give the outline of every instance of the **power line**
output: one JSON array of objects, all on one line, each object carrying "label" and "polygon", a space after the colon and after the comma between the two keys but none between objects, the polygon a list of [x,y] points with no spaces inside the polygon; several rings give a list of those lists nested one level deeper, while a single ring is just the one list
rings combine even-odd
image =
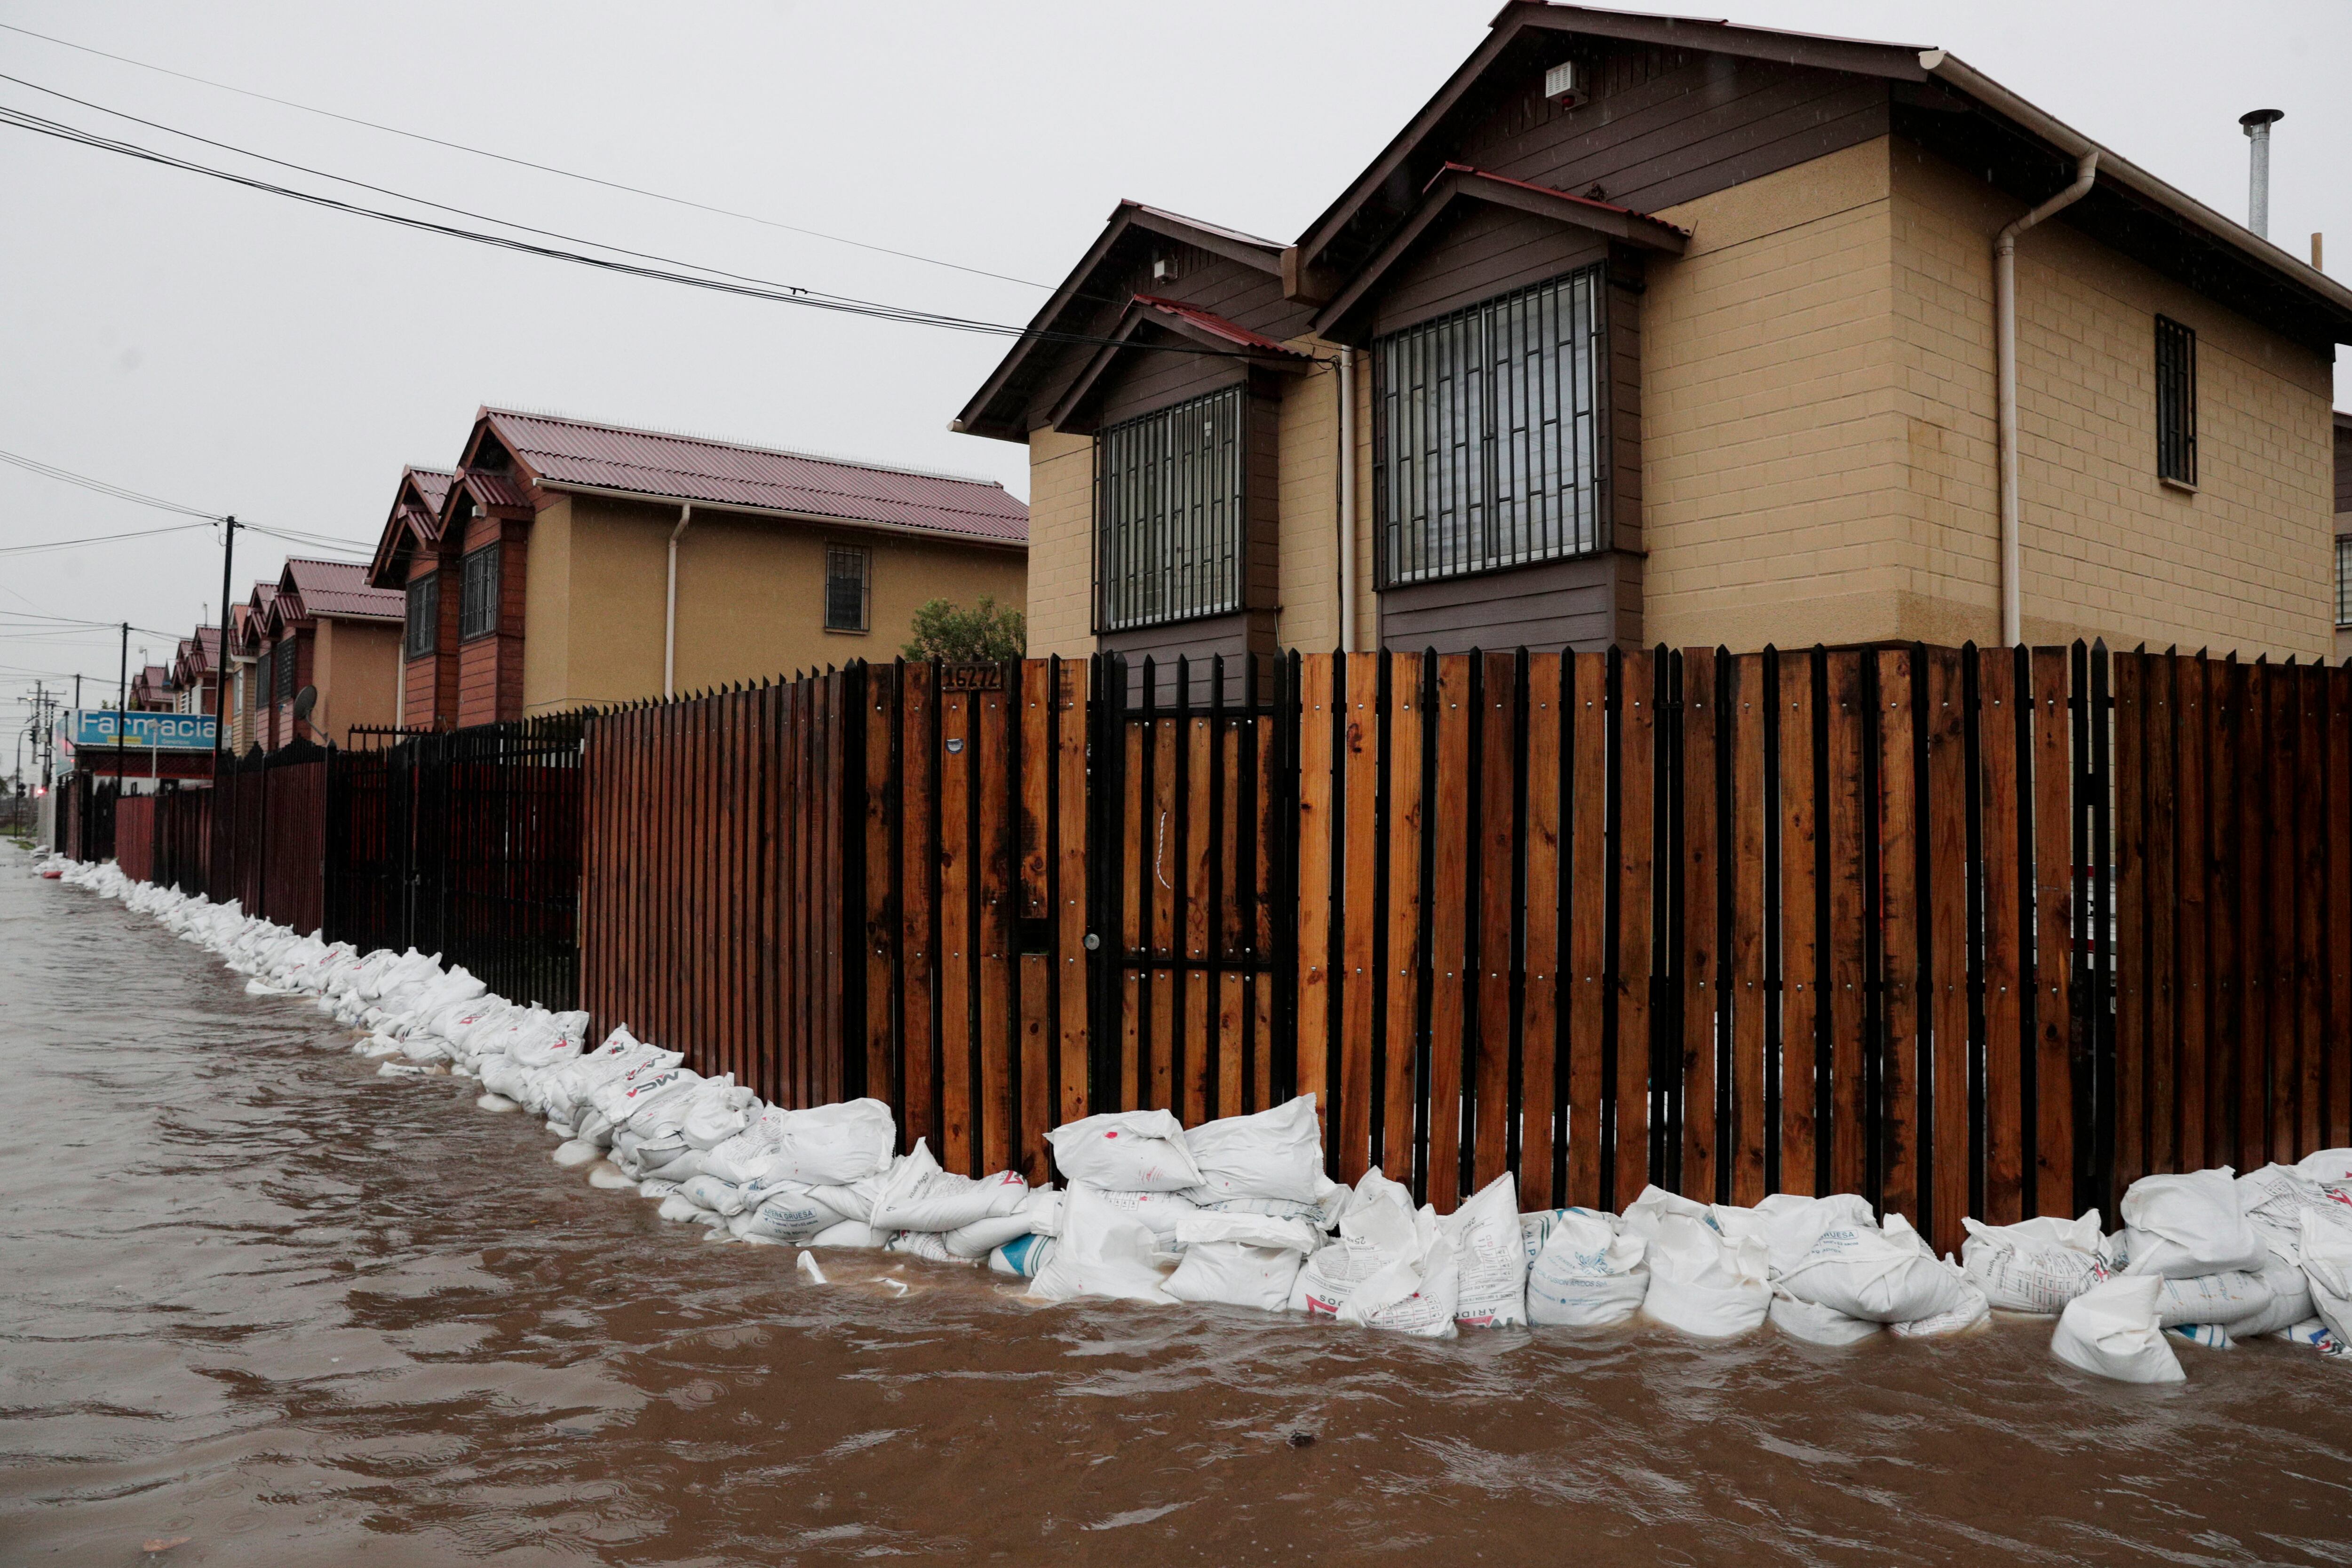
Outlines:
[{"label": "power line", "polygon": [[856,248],[1038,289],[1052,287],[1021,277],[855,239],[475,147],[206,78],[1,22],[1,28],[63,47],[227,92],[490,160]]},{"label": "power line", "polygon": [[0,461],[39,475],[133,503],[203,519],[209,524],[222,521],[220,515],[148,495],[19,455],[0,450]]},{"label": "power line", "polygon": [[[738,281],[714,268],[698,268],[714,276],[699,276],[566,250],[370,207],[200,163],[0,104],[0,124],[221,181],[309,204],[468,242],[656,281],[664,281],[725,294],[905,324],[1007,338],[1106,347],[1129,347],[1126,340],[1009,325],[824,293],[792,286]],[[1152,347],[1201,358],[1259,359],[1255,351],[1154,343]]]},{"label": "power line", "polygon": [[195,523],[101,536],[46,541],[29,544],[0,547],[0,555],[13,556],[79,548],[84,546],[178,533],[207,528],[206,524]]}]

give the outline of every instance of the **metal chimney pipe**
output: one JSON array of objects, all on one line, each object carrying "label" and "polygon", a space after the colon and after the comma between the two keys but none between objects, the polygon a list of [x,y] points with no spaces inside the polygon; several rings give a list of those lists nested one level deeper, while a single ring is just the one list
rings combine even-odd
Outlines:
[{"label": "metal chimney pipe", "polygon": [[2269,210],[2269,159],[2270,126],[2284,118],[2284,110],[2264,108],[2242,115],[2240,122],[2250,141],[2250,190],[2248,226],[2258,235],[2267,239]]}]

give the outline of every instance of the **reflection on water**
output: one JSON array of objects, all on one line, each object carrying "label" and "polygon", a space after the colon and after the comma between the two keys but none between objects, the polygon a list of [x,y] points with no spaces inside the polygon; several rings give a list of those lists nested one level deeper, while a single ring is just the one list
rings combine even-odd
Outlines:
[{"label": "reflection on water", "polygon": [[2352,1382],[2345,1367],[2267,1342],[2221,1354],[2180,1348],[2189,1384],[2156,1390],[2096,1383],[2050,1358],[2047,1325],[2016,1320],[1969,1339],[1821,1350],[1778,1338],[1706,1348],[1654,1329],[1591,1339],[1509,1330],[1437,1345],[1236,1310],[1023,1305],[1014,1281],[920,1261],[833,1253],[823,1288],[795,1274],[793,1249],[721,1244],[548,1162],[551,1140],[528,1118],[478,1114],[462,1082],[378,1080],[306,1005],[247,998],[217,962],[118,905],[31,877],[13,852],[0,859],[0,1083],[6,1084],[10,1199],[0,1212],[0,1563],[723,1563],[901,1556],[1094,1563],[1417,1560],[1424,1563],[2352,1561]]}]

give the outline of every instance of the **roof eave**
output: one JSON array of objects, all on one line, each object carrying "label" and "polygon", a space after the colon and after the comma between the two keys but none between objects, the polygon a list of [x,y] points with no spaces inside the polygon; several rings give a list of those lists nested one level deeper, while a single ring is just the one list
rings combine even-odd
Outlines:
[{"label": "roof eave", "polygon": [[2352,342],[2352,289],[2241,225],[2209,207],[1979,73],[1946,51],[1930,49],[1918,56],[1924,72],[2075,158],[2096,152],[2098,180],[2112,183],[2162,208],[2191,226],[2309,293],[2338,314],[2338,342]]},{"label": "roof eave", "polygon": [[946,543],[963,544],[986,549],[1028,551],[1028,541],[1001,539],[941,528],[929,528],[817,513],[721,502],[542,478],[538,486],[551,493],[596,496],[646,504],[692,504],[698,511],[707,510],[774,518],[831,528],[865,530]]}]

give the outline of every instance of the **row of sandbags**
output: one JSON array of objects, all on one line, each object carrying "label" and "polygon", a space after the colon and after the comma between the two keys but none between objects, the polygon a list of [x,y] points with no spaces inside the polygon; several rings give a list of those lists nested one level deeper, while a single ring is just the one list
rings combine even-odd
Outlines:
[{"label": "row of sandbags", "polygon": [[1067,1188],[1033,1187],[1015,1171],[972,1178],[943,1170],[922,1141],[902,1156],[889,1107],[872,1099],[793,1112],[766,1105],[730,1076],[706,1078],[622,1027],[588,1050],[585,1014],[508,1003],[467,972],[415,952],[363,954],[124,876],[115,866],[62,863],[62,879],[120,899],[223,956],[257,994],[304,996],[365,1037],[354,1048],[390,1075],[448,1072],[481,1080],[484,1110],[528,1109],[562,1139],[557,1163],[594,1166],[591,1180],[662,1201],[661,1214],[744,1242],[885,1249],[1028,1277],[1037,1300],[1093,1296],[1286,1309],[1426,1336],[1517,1322],[1595,1328],[1642,1316],[1695,1335],[1724,1338],[1763,1326],[1818,1343],[1959,1333],[1987,1322],[1990,1311],[2060,1315],[2053,1350],[2070,1364],[2129,1381],[2169,1381],[2183,1375],[2165,1332],[2210,1346],[2267,1333],[2332,1351],[2352,1343],[2352,1150],[2237,1176],[2225,1170],[2143,1178],[2125,1195],[2122,1230],[2103,1236],[2096,1213],[1995,1228],[1969,1218],[1961,1259],[1939,1259],[1899,1214],[1878,1220],[1864,1197],[1775,1196],[1752,1207],[1704,1204],[1651,1186],[1620,1215],[1578,1207],[1522,1214],[1507,1173],[1443,1218],[1375,1167],[1349,1188],[1328,1179],[1313,1098],[1186,1129],[1167,1111],[1100,1114],[1055,1129],[1049,1139]]}]

